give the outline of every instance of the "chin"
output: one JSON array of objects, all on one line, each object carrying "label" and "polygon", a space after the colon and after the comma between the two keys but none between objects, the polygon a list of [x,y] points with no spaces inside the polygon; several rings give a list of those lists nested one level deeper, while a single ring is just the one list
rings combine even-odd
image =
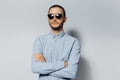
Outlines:
[{"label": "chin", "polygon": [[60,26],[58,25],[52,25],[53,28],[58,28]]},{"label": "chin", "polygon": [[54,27],[52,26],[53,29],[56,29],[60,27]]}]

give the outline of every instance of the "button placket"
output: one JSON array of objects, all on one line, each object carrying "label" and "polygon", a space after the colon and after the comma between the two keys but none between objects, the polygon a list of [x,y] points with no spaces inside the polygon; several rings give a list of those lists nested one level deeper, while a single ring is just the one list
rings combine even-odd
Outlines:
[{"label": "button placket", "polygon": [[53,41],[53,45],[50,47],[52,47],[51,51],[52,49],[52,53],[51,56],[52,54],[51,58],[52,56],[52,61],[54,61],[55,51],[55,46],[56,40],[56,36],[54,36]]},{"label": "button placket", "polygon": [[52,57],[55,62],[56,60],[56,54],[57,56],[56,52],[57,42],[58,36],[56,36],[54,37],[53,50],[53,57]]}]

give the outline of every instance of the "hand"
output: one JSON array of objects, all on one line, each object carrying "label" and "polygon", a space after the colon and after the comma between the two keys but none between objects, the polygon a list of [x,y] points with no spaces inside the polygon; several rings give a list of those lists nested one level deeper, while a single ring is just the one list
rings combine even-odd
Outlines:
[{"label": "hand", "polygon": [[68,67],[68,62],[66,60],[64,63],[65,67]]},{"label": "hand", "polygon": [[42,62],[46,62],[46,61],[43,55],[39,53],[35,53],[34,56],[35,60],[38,61]]}]

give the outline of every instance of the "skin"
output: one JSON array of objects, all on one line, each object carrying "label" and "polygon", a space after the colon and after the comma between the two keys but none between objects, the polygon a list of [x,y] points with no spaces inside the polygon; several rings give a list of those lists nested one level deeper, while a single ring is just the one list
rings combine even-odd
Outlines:
[{"label": "skin", "polygon": [[43,55],[39,53],[35,53],[34,56],[34,57],[36,60],[37,61],[46,62],[46,61]]},{"label": "skin", "polygon": [[[49,24],[53,33],[55,34],[59,34],[62,30],[63,32],[63,24],[66,22],[67,18],[68,17],[64,17],[64,14],[63,16],[60,20],[54,17],[52,20],[48,19]],[[55,14],[59,13],[63,14],[63,10],[61,8],[57,7],[54,7],[49,10],[49,14]],[[55,28],[58,28],[59,26],[60,28],[56,30]],[[53,28],[54,28],[54,29],[53,30]]]},{"label": "skin", "polygon": [[[63,31],[63,25],[66,21],[67,18],[63,16],[61,19],[57,19],[55,16],[52,20],[48,19],[49,24],[51,28],[51,31],[55,34],[57,35],[58,34],[62,31]],[[48,13],[51,14],[55,14],[59,13],[63,14],[63,10],[61,8],[57,7],[54,7],[50,9]],[[35,53],[34,56],[35,60],[41,62],[46,62],[45,58],[44,57],[41,53]],[[64,61],[64,66],[67,67],[68,67],[68,62],[66,61]]]}]

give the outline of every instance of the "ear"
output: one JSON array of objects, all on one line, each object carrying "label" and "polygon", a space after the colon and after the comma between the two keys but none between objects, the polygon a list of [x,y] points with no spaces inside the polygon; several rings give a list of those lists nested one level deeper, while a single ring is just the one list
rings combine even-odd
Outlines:
[{"label": "ear", "polygon": [[65,23],[67,21],[67,17],[65,17],[64,20]]}]

